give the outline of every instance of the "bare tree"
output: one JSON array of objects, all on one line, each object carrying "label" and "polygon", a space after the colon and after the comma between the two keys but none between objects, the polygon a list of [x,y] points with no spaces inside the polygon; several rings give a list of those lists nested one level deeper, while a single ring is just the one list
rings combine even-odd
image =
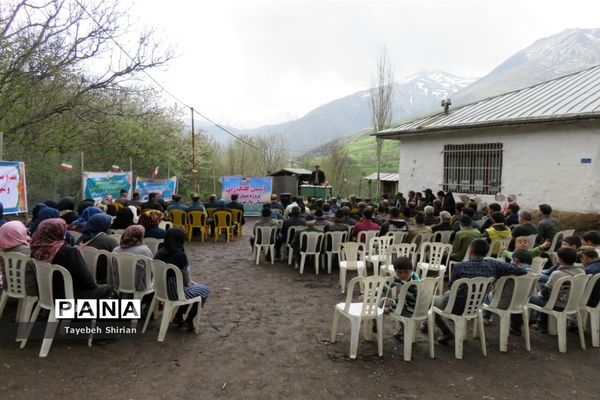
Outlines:
[{"label": "bare tree", "polygon": [[[114,57],[117,53],[113,39],[117,39],[128,33],[127,13],[119,9],[116,0],[105,1],[93,0],[9,0],[0,10],[0,107],[3,111],[0,115],[0,127],[8,136],[9,141],[39,139],[40,131],[36,125],[61,114],[70,113],[81,119],[86,119],[86,113],[100,114],[95,101],[100,91],[105,98],[110,92],[132,92],[136,90],[130,81],[138,74],[150,68],[163,65],[172,57],[170,51],[163,51],[153,37],[152,32],[143,32],[134,40],[126,41],[134,45],[118,50],[122,56]],[[114,107],[108,109],[109,114],[118,113]],[[94,72],[90,72],[92,63]]]},{"label": "bare tree", "polygon": [[348,172],[352,165],[353,160],[347,147],[340,143],[335,143],[330,148],[327,155],[323,161],[323,163],[328,172],[328,182],[335,188],[337,193],[347,195],[347,180]]},{"label": "bare tree", "polygon": [[[372,116],[374,131],[379,132],[389,127],[392,119],[392,104],[394,84],[394,70],[386,50],[385,46],[380,52],[377,62],[377,67],[376,76],[372,85],[371,94]],[[378,137],[376,141],[377,149],[377,171],[378,199],[381,193],[380,171],[382,139]]]}]

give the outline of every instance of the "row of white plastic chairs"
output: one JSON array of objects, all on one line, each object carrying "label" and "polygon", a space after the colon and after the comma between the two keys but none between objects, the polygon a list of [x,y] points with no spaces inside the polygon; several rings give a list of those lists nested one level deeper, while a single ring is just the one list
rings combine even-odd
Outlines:
[{"label": "row of white plastic chairs", "polygon": [[[533,310],[550,315],[550,333],[558,335],[559,352],[564,353],[567,348],[567,317],[575,315],[577,323],[581,348],[585,350],[585,339],[584,332],[588,313],[590,317],[590,329],[593,347],[600,347],[600,303],[593,308],[587,305],[595,285],[600,283],[600,274],[592,276],[581,275],[572,277],[564,277],[558,280],[546,305],[542,307],[529,303],[530,296],[534,293],[539,274],[530,273],[522,276],[506,276],[497,280],[494,285],[494,297],[490,304],[483,304],[495,278],[486,278],[458,279],[452,286],[446,307],[442,309],[434,306],[434,295],[440,283],[440,278],[427,278],[423,280],[408,282],[400,287],[397,306],[390,315],[393,320],[402,322],[404,331],[404,361],[411,361],[412,345],[415,340],[418,322],[427,321],[430,358],[434,358],[434,345],[433,334],[435,313],[453,321],[455,328],[455,358],[462,359],[463,353],[463,342],[467,334],[467,322],[474,319],[473,338],[480,336],[482,355],[487,356],[483,315],[484,309],[500,317],[500,334],[499,347],[501,352],[507,351],[511,315],[520,314],[523,318],[523,328],[527,351],[531,351],[529,328],[529,311]],[[361,323],[364,322],[364,338],[371,341],[372,323],[376,321],[378,340],[378,355],[383,356],[383,321],[384,309],[381,302],[385,284],[390,284],[392,277],[371,276],[367,277],[358,276],[350,281],[346,301],[335,306],[330,342],[335,343],[337,339],[338,319],[342,315],[349,319],[351,324],[350,349],[350,358],[356,358]],[[407,293],[414,285],[417,290],[414,311],[410,317],[402,315]],[[506,309],[499,308],[502,293],[508,280],[515,282],[510,303]],[[563,311],[554,310],[561,288],[570,287],[569,296]],[[466,300],[464,310],[459,314],[452,313],[460,287],[467,288],[462,294]],[[363,292],[362,302],[353,302],[353,290],[358,283],[361,287]]]},{"label": "row of white plastic chairs", "polygon": [[[175,266],[143,256],[124,253],[113,253],[84,246],[77,246],[82,255],[91,274],[95,278],[98,259],[105,256],[108,262],[107,282],[113,285],[113,276],[118,277],[118,284],[113,288],[120,294],[140,299],[149,293],[153,296],[142,331],[146,331],[151,315],[158,313],[158,302],[165,303],[158,337],[158,341],[164,341],[169,324],[172,320],[178,307],[192,304],[198,301],[199,311],[193,323],[198,334],[201,303],[201,297],[186,299],[183,287],[183,276],[181,270]],[[17,341],[21,343],[20,347],[24,348],[41,308],[49,311],[48,323],[39,356],[44,358],[49,352],[57,325],[54,315],[54,298],[52,276],[56,273],[62,278],[65,290],[65,299],[74,299],[73,281],[70,273],[64,267],[37,260],[18,253],[0,252],[4,267],[6,288],[0,297],[0,319],[9,298],[14,298],[19,302],[16,319],[18,323]],[[26,291],[26,269],[29,262],[34,264],[38,296],[29,296]],[[177,288],[177,299],[173,300],[169,299],[167,288],[167,271],[171,271],[176,280]],[[139,290],[136,286],[136,274],[142,264],[145,275],[145,290]],[[136,325],[138,320],[133,320],[131,325]],[[88,346],[93,342],[90,335]],[[94,327],[95,321],[90,321]]]}]

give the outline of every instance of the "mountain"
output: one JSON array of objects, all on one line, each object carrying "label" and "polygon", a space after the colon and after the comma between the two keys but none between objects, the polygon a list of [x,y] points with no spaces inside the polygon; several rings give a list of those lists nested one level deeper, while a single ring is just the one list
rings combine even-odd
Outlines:
[{"label": "mountain", "polygon": [[540,39],[528,47],[518,52],[497,67],[484,77],[459,92],[452,98],[454,106],[471,102],[494,96],[503,93],[516,90],[585,69],[600,64],[600,29],[569,29],[554,35]]},{"label": "mountain", "polygon": [[[323,144],[347,135],[372,127],[371,114],[370,92],[365,90],[330,102],[315,109],[299,119],[280,124],[264,126],[246,131],[250,134],[279,133],[285,134],[291,147],[298,154],[308,149],[317,147]],[[431,111],[432,107],[439,107],[439,101],[472,83],[475,79],[460,77],[441,71],[425,71],[404,79],[394,84],[394,95],[392,103],[392,119],[397,120],[426,111]]]}]

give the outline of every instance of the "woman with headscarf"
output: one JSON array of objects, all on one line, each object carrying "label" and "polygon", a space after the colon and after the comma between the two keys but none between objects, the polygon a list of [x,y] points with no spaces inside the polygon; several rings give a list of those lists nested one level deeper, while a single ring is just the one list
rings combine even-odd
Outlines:
[{"label": "woman with headscarf", "polygon": [[162,219],[164,214],[157,210],[152,209],[148,209],[141,214],[139,220],[139,224],[145,228],[145,237],[149,237],[159,239],[165,238],[166,231],[158,227]]},{"label": "woman with headscarf", "polygon": [[47,207],[53,208],[57,210],[58,210],[58,203],[53,200],[48,200],[44,201],[44,205],[45,203]]},{"label": "woman with headscarf", "polygon": [[133,225],[134,221],[134,215],[131,209],[127,207],[122,207],[117,213],[116,217],[111,225],[111,229],[127,229],[131,225]]},{"label": "woman with headscarf", "polygon": [[[203,305],[211,292],[210,288],[204,285],[193,282],[190,275],[190,268],[184,248],[185,234],[183,230],[176,227],[167,231],[163,245],[156,254],[155,258],[166,263],[172,264],[179,268],[183,274],[184,293],[187,299],[198,297],[202,298]],[[182,319],[186,309],[185,307],[179,307],[175,317],[174,322],[180,325],[186,325],[189,331],[193,329],[193,319],[196,315],[198,310],[198,304],[194,303],[191,308],[185,321]],[[177,289],[176,278],[173,273],[167,273],[167,289],[169,298],[173,300],[177,299]]]},{"label": "woman with headscarf", "polygon": [[[111,222],[112,221],[111,217],[103,213],[98,214],[94,214],[85,225],[85,228],[78,240],[76,244],[83,246],[89,246],[101,250],[111,252],[118,246],[118,242],[107,234],[110,228]],[[107,267],[108,263],[106,257],[102,256],[97,259],[96,280],[100,283],[107,283]]]},{"label": "woman with headscarf", "polygon": [[[99,299],[112,297],[113,292],[111,287],[103,285],[97,285],[86,266],[85,262],[78,250],[66,243],[64,239],[67,231],[67,226],[63,219],[57,218],[53,218],[42,221],[32,237],[30,248],[31,248],[31,257],[37,260],[45,261],[62,266],[70,273],[72,279],[74,294],[75,298],[92,299]],[[54,274],[53,279],[54,298],[64,298],[64,287],[62,283],[62,277],[58,274]]]},{"label": "woman with headscarf", "polygon": [[96,207],[88,207],[84,209],[83,213],[80,214],[79,218],[74,221],[70,226],[69,224],[68,230],[76,231],[82,233],[85,228],[85,226],[90,218],[94,215],[103,213],[103,211]]},{"label": "woman with headscarf", "polygon": [[29,230],[29,233],[32,237],[38,226],[45,220],[53,218],[59,218],[60,216],[59,211],[56,209],[51,207],[45,206],[39,210],[36,216],[32,219]]},{"label": "woman with headscarf", "polygon": [[134,224],[138,224],[139,218],[139,211],[137,207],[133,205],[128,206],[128,208],[132,211],[133,217],[133,222]]},{"label": "woman with headscarf", "polygon": [[73,197],[63,197],[58,203],[57,207],[59,211],[61,218],[69,225],[75,221],[79,217],[75,211],[75,203]]},{"label": "woman with headscarf", "polygon": [[[0,250],[6,252],[13,252],[25,255],[30,255],[30,249],[29,244],[31,239],[27,233],[27,229],[23,223],[19,221],[9,221],[0,226]],[[3,287],[3,276],[5,276],[5,268],[0,258],[0,287]]]},{"label": "woman with headscarf", "polygon": [[89,207],[93,207],[95,205],[95,201],[92,199],[83,199],[79,204],[77,210],[78,215],[82,215],[83,211]]},{"label": "woman with headscarf", "polygon": [[27,229],[23,223],[19,221],[10,221],[0,226],[0,250],[6,252],[14,252],[26,255],[30,254],[29,244],[31,240],[27,233]]},{"label": "woman with headscarf", "polygon": [[95,214],[88,220],[82,233],[78,240],[77,244],[93,247],[97,249],[113,252],[111,251],[118,246],[118,242],[107,234],[111,226],[112,218],[106,214],[102,213]]},{"label": "woman with headscarf", "polygon": [[[130,225],[122,234],[119,246],[114,249],[112,253],[125,253],[145,256],[153,259],[153,254],[149,247],[144,244],[143,240],[145,233],[144,227],[140,225]],[[143,262],[139,262],[136,268],[136,272],[135,281],[137,290],[142,291],[146,289],[145,274],[146,270]],[[113,271],[113,282],[115,287],[118,287],[118,276],[117,271]]]},{"label": "woman with headscarf", "polygon": [[455,215],[456,211],[456,201],[455,201],[453,193],[450,191],[443,196],[442,210],[445,211],[449,212],[451,215]]}]

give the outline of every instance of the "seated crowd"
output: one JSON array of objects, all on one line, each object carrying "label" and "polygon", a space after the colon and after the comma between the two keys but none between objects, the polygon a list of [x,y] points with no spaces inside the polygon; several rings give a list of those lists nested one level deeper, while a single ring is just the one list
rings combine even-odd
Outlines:
[{"label": "seated crowd", "polygon": [[[174,265],[182,271],[185,295],[187,299],[200,297],[204,303],[211,291],[207,286],[192,281],[190,275],[190,265],[184,250],[185,231],[176,227],[166,230],[159,227],[165,216],[162,210],[169,210],[172,206],[180,207],[180,196],[174,196],[172,205],[163,205],[156,194],[151,194],[147,203],[141,203],[121,197],[113,202],[110,198],[100,202],[89,199],[83,200],[76,209],[73,198],[62,199],[58,204],[52,201],[37,204],[32,211],[32,218],[25,224],[19,220],[6,221],[0,214],[0,251],[21,253],[37,260],[44,261],[64,267],[71,275],[75,299],[109,299],[118,297],[118,273],[113,270],[109,279],[107,260],[104,256],[99,258],[96,267],[96,277],[92,275],[80,250],[85,246],[118,254],[126,253],[154,258]],[[174,321],[181,326],[185,325],[192,331],[192,321],[197,312],[196,302],[187,314],[187,320],[182,320],[187,307],[180,307]],[[37,296],[37,283],[33,263],[28,263],[26,270],[26,285],[28,295]],[[145,267],[138,265],[135,278],[136,290],[146,290]],[[65,297],[62,280],[55,273],[53,283],[55,298]],[[167,284],[170,297],[177,299],[175,275],[167,275]],[[163,240],[155,254],[144,242],[145,237]],[[0,261],[0,288],[6,291],[5,266]],[[141,300],[146,312],[152,298],[151,294]],[[112,215],[108,213],[115,202],[120,204]],[[191,207],[199,200],[194,198]],[[111,235],[117,230],[120,235]]]},{"label": "seated crowd", "polygon": [[[264,204],[261,217],[256,221],[255,226],[277,226],[279,220],[283,220],[275,244],[275,258],[280,260],[283,244],[289,243],[296,254],[299,250],[299,235],[289,238],[292,227],[311,232],[349,232],[349,240],[356,240],[362,231],[376,231],[379,237],[395,231],[407,232],[404,242],[410,242],[418,235],[447,231],[451,248],[450,260],[456,262],[449,278],[449,287],[460,278],[488,277],[499,278],[506,275],[520,275],[531,271],[532,258],[539,257],[547,258],[546,252],[556,253],[555,266],[548,258],[539,279],[542,290],[531,298],[531,303],[543,306],[548,300],[554,284],[560,277],[600,273],[600,233],[596,231],[587,232],[580,238],[576,236],[566,236],[552,248],[552,241],[562,229],[561,223],[552,216],[552,207],[546,204],[540,205],[538,211],[539,223],[534,225],[532,212],[520,209],[515,200],[509,198],[505,206],[495,203],[483,206],[468,198],[456,203],[451,193],[438,192],[435,198],[429,190],[424,195],[410,191],[408,199],[399,193],[395,199],[385,198],[378,205],[352,197],[338,204],[338,200],[309,199],[307,205],[301,197],[292,197],[292,202],[284,207],[274,194],[270,203]],[[410,260],[401,257],[394,262],[395,276],[391,286],[401,285],[407,281],[421,279],[414,271],[415,267]],[[453,334],[441,318],[437,316],[436,322],[443,335],[437,339],[444,344],[453,339]],[[547,332],[547,314],[533,315],[530,322],[535,324],[540,332]],[[521,335],[521,316],[513,316],[511,323],[511,334]],[[490,248],[496,239],[508,239],[510,243],[507,250]],[[466,294],[460,291],[453,309],[459,313],[464,304]],[[589,306],[595,306],[600,299],[600,285],[596,285]],[[448,292],[436,298],[435,305],[444,308],[448,300]],[[510,301],[511,285],[506,285],[500,305]],[[560,300],[565,296],[561,293],[556,307],[564,307]],[[532,235],[536,237],[534,243],[530,243]],[[401,329],[396,337],[403,335]]]}]

